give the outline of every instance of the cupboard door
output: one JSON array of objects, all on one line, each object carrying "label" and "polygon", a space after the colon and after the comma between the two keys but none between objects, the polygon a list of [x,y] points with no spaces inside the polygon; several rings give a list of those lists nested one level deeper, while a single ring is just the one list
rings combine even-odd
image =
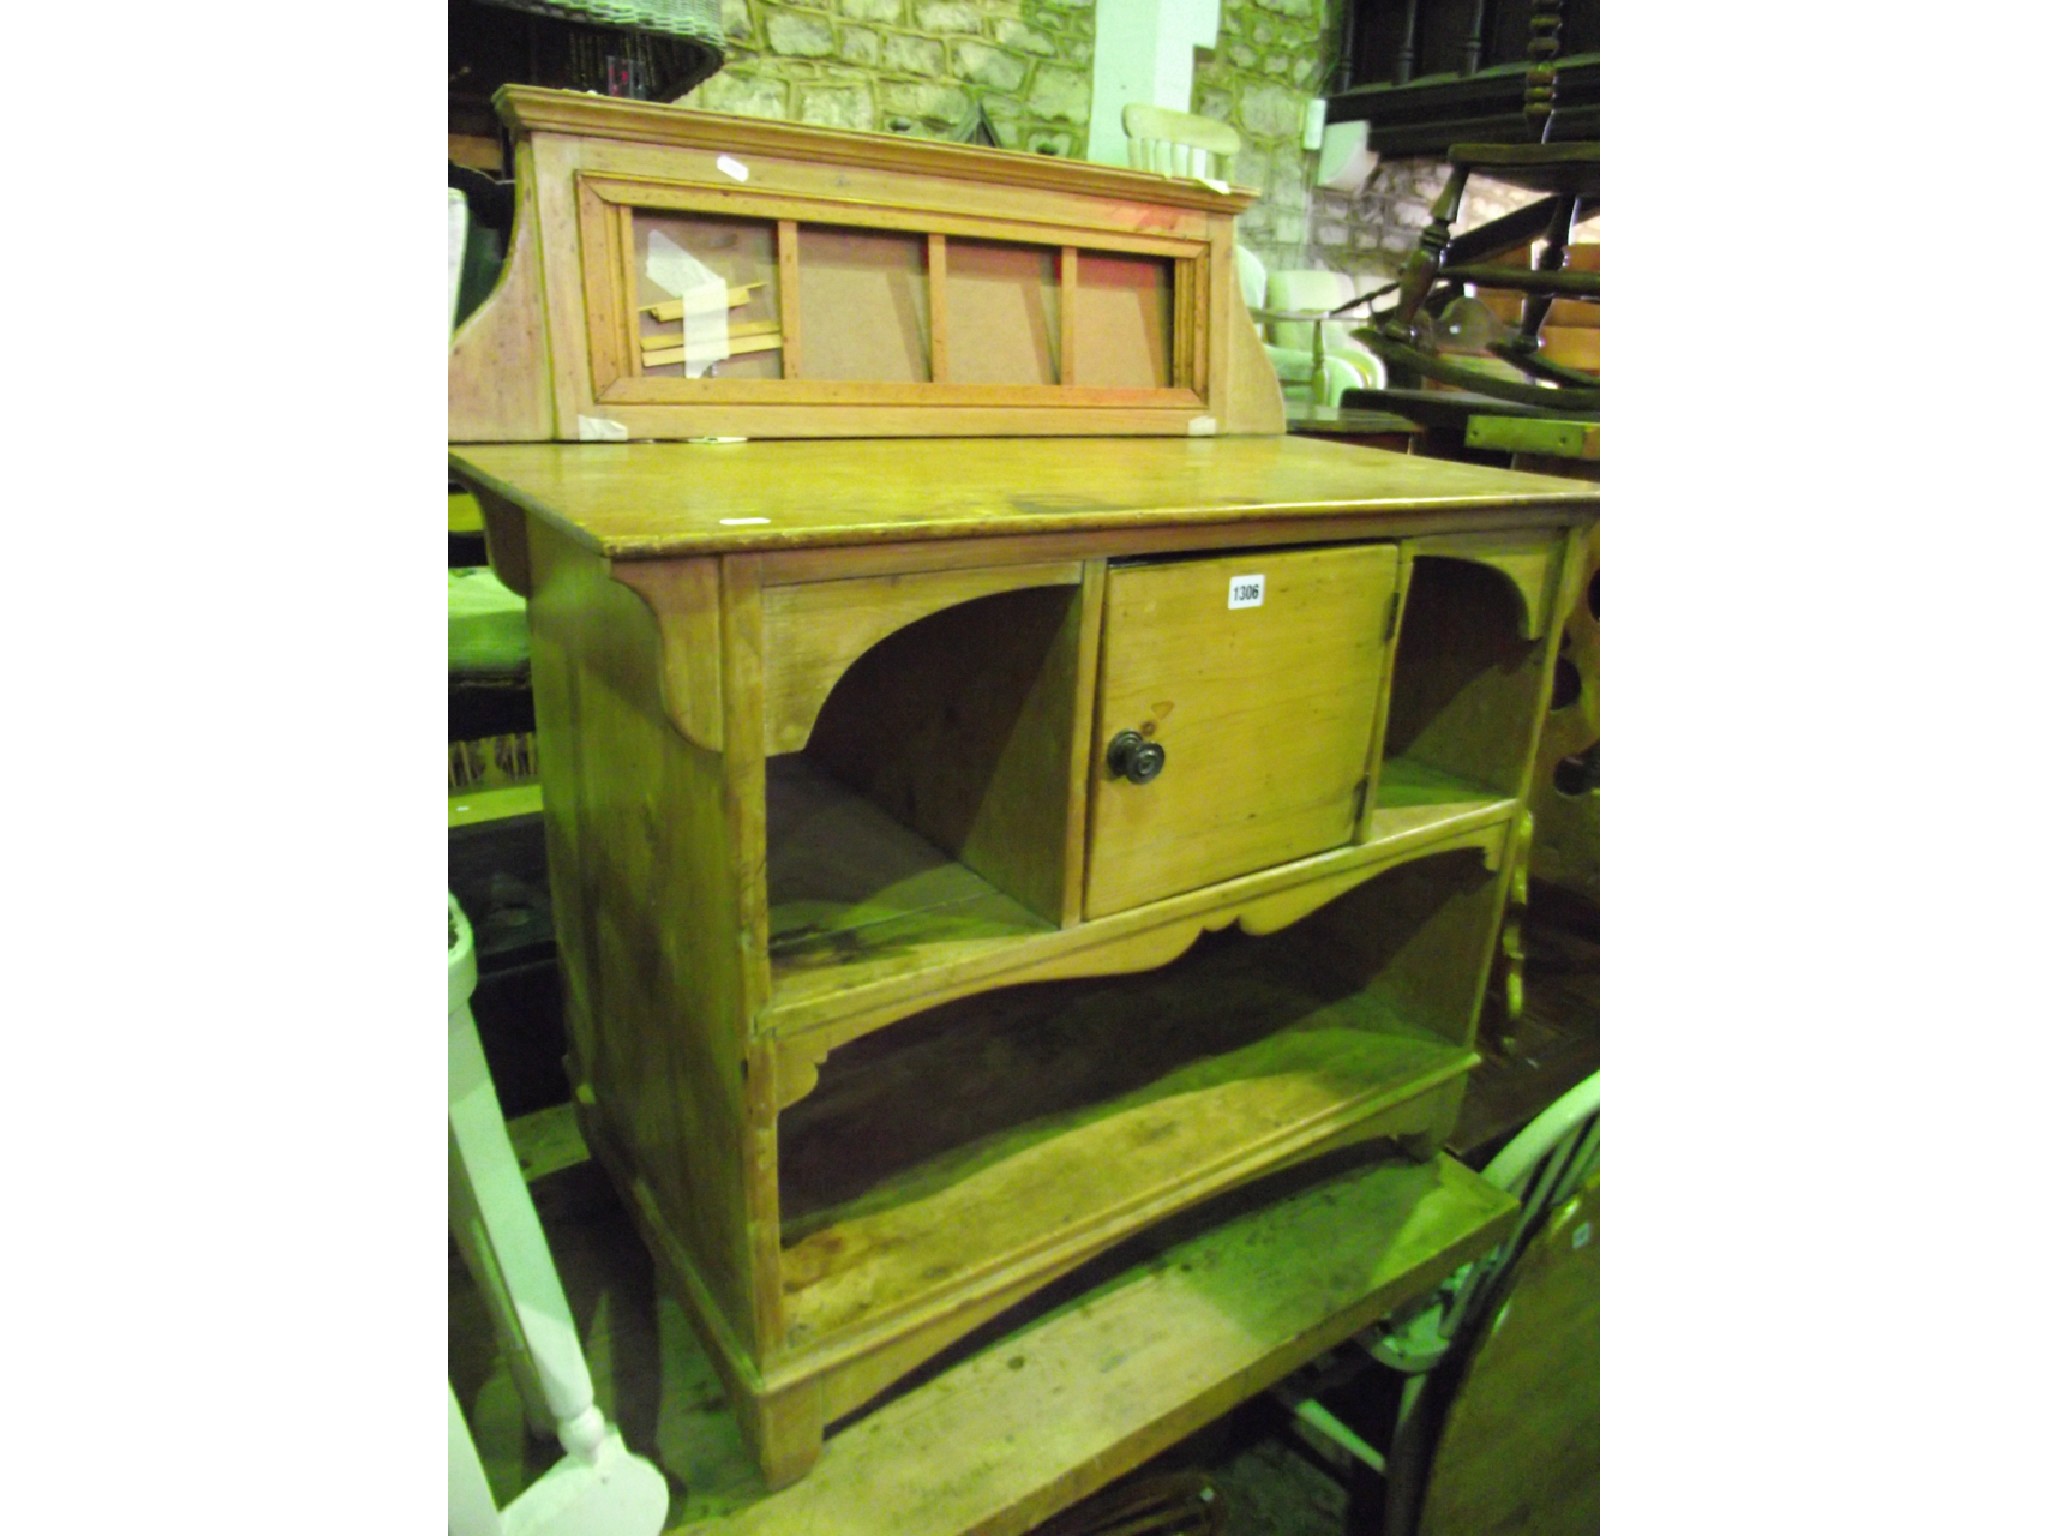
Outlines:
[{"label": "cupboard door", "polygon": [[1090,826],[1086,916],[1095,918],[1349,842],[1354,839],[1368,768],[1398,569],[1396,547],[1374,544],[1112,568],[1108,576]]}]

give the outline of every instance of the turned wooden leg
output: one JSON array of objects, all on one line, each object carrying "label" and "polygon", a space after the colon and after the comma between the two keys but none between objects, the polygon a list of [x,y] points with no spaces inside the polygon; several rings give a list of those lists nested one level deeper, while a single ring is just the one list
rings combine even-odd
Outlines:
[{"label": "turned wooden leg", "polygon": [[735,1402],[744,1443],[756,1462],[771,1493],[796,1481],[811,1469],[820,1454],[824,1430],[816,1381],[761,1396],[744,1395]]},{"label": "turned wooden leg", "polygon": [[1526,951],[1523,930],[1529,899],[1530,863],[1534,838],[1533,816],[1526,809],[1518,816],[1507,857],[1511,871],[1499,942],[1485,1006],[1486,1031],[1495,1050],[1502,1056],[1513,1056],[1523,1011]]},{"label": "turned wooden leg", "polygon": [[1453,167],[1443,191],[1432,209],[1432,222],[1423,232],[1416,250],[1409,254],[1399,274],[1399,296],[1393,309],[1383,324],[1403,340],[1415,341],[1415,321],[1438,276],[1469,173],[1464,166]]}]

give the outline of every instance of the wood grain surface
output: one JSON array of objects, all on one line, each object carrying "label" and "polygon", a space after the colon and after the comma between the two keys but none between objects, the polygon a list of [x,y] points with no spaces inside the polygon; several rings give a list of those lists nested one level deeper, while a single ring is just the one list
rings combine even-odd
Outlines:
[{"label": "wood grain surface", "polygon": [[562,528],[591,549],[622,560],[682,553],[1249,522],[1433,509],[1455,510],[1480,524],[1523,526],[1592,520],[1598,504],[1598,486],[1293,436],[1196,439],[955,439],[680,443],[474,444],[450,451],[455,474]]}]

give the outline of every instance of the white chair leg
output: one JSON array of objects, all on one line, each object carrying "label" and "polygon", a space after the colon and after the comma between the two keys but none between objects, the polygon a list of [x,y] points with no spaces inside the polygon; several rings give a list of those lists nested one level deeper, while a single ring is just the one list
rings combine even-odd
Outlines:
[{"label": "white chair leg", "polygon": [[450,1536],[503,1536],[503,1524],[473,1440],[451,1382],[448,1394],[448,1495]]},{"label": "white chair leg", "polygon": [[557,1437],[569,1454],[590,1458],[606,1433],[570,1309],[508,1136],[467,1002],[451,1009],[449,1023],[449,1123],[453,1158],[474,1199],[464,1250],[477,1253],[483,1292],[510,1307],[505,1324],[529,1357]]},{"label": "white chair leg", "polygon": [[529,1433],[537,1439],[555,1439],[555,1418],[494,1251],[486,1237],[479,1201],[451,1126],[449,1154],[449,1225],[467,1270],[479,1289],[501,1358],[505,1361],[523,1409]]}]

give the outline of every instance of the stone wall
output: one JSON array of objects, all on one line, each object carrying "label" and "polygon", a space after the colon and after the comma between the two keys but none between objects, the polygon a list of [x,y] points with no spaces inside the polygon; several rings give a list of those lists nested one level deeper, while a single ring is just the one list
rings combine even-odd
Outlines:
[{"label": "stone wall", "polygon": [[1222,0],[1217,45],[1213,52],[1197,50],[1192,106],[1195,113],[1230,123],[1244,139],[1244,147],[1229,171],[1233,183],[1260,188],[1263,197],[1240,221],[1239,238],[1271,267],[1293,268],[1311,265],[1311,189],[1316,157],[1302,146],[1308,106],[1318,96],[1335,60],[1340,9],[1326,0]]},{"label": "stone wall", "polygon": [[[723,0],[728,63],[683,102],[704,109],[820,125],[944,138],[964,137],[983,113],[1003,148],[1071,157],[1085,154],[1096,38],[1093,0]],[[1313,188],[1316,157],[1301,145],[1308,108],[1334,70],[1341,14],[1333,0],[1222,0],[1217,47],[1196,52],[1192,109],[1231,124],[1245,140],[1229,177],[1263,194],[1241,222],[1240,239],[1272,268],[1326,267],[1376,285],[1390,278],[1425,226],[1449,167],[1424,159],[1380,163],[1355,197]],[[1475,176],[1468,186],[1457,227],[1461,231],[1532,201],[1533,193]]]},{"label": "stone wall", "polygon": [[1074,157],[1085,150],[1094,44],[1094,0],[821,0],[802,5],[773,0],[723,0],[728,63],[683,102],[703,109],[827,126],[945,138],[965,137],[982,112],[1003,148]]}]

